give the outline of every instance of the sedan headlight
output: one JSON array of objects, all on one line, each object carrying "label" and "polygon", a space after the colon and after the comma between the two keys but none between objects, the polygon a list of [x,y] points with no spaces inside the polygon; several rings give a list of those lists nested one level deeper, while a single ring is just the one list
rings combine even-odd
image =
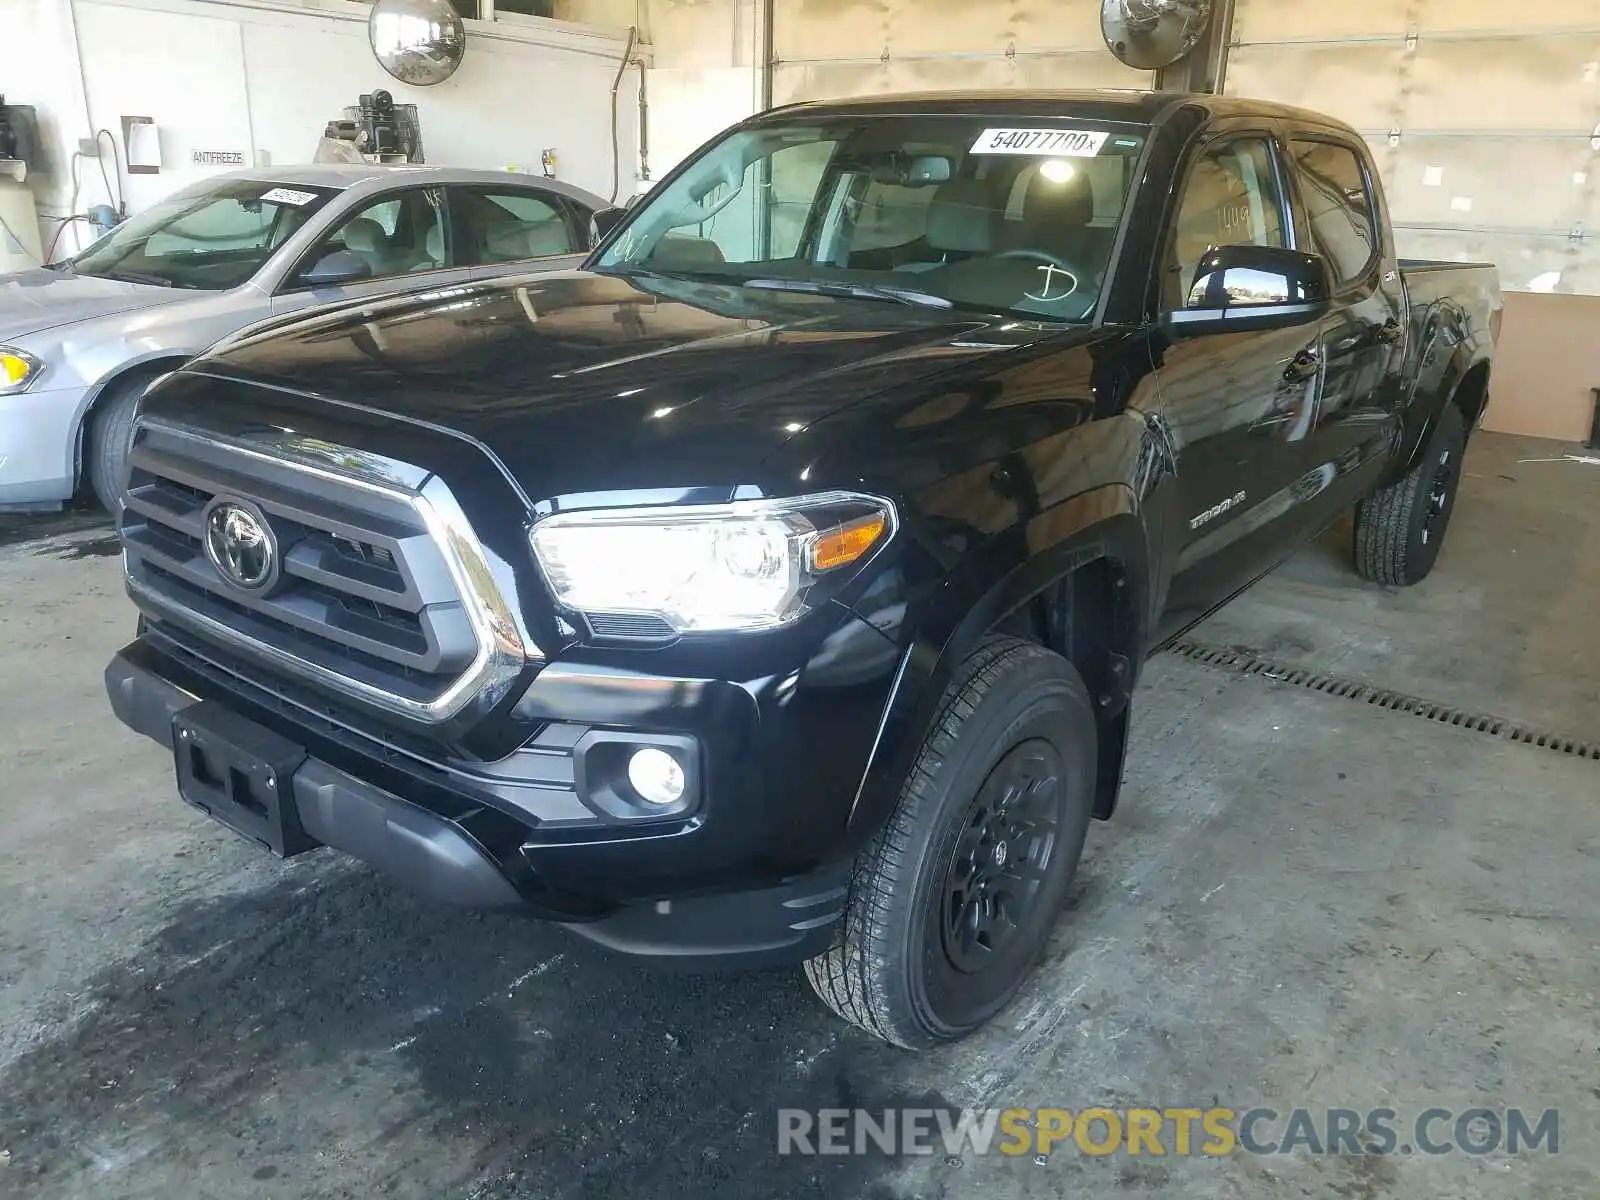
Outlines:
[{"label": "sedan headlight", "polygon": [[10,347],[0,346],[0,394],[24,390],[42,371],[43,365],[38,359],[23,351]]},{"label": "sedan headlight", "polygon": [[805,611],[814,588],[859,563],[892,536],[896,524],[893,506],[883,499],[851,493],[834,492],[787,500],[742,501],[719,505],[583,511],[557,514],[539,521],[530,534],[536,559],[559,605],[587,615],[654,615],[678,633],[767,629],[789,623]]}]

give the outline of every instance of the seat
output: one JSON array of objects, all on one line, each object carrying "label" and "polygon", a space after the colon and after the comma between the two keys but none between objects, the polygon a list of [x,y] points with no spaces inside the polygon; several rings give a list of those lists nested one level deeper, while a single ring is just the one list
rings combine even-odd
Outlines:
[{"label": "seat", "polygon": [[717,243],[709,239],[691,235],[670,233],[663,236],[649,256],[649,264],[664,269],[677,269],[688,270],[725,264],[725,258]]},{"label": "seat", "polygon": [[939,186],[929,203],[926,216],[924,239],[929,249],[940,255],[937,261],[901,264],[895,270],[909,272],[923,272],[969,257],[991,253],[994,248],[998,215],[982,182],[977,180],[953,180]]},{"label": "seat", "polygon": [[345,226],[342,236],[345,247],[368,263],[373,277],[391,275],[399,268],[387,234],[380,223],[370,218],[356,217]]},{"label": "seat", "polygon": [[428,229],[423,241],[423,257],[408,268],[412,272],[439,269],[445,262],[443,230],[439,224],[435,224]]},{"label": "seat", "polygon": [[571,236],[565,222],[557,216],[536,222],[504,221],[487,226],[484,231],[482,259],[486,262],[503,262],[565,254],[573,251]]},{"label": "seat", "polygon": [[1036,251],[1056,257],[1097,277],[1103,275],[1109,256],[1115,229],[1092,226],[1096,201],[1088,175],[1081,172],[1063,182],[1054,182],[1038,174],[1031,180],[1024,197],[1021,218],[1008,233],[1009,249]]}]

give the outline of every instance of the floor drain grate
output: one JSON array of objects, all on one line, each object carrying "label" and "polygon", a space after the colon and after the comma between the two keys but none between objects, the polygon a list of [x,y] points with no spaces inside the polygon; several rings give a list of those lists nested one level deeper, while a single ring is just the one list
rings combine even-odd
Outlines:
[{"label": "floor drain grate", "polygon": [[1181,640],[1170,647],[1171,652],[1198,663],[1260,677],[1344,699],[1362,702],[1379,708],[1558,753],[1600,762],[1600,743],[1588,742],[1486,713],[1480,713],[1362,683],[1280,663],[1228,648]]}]

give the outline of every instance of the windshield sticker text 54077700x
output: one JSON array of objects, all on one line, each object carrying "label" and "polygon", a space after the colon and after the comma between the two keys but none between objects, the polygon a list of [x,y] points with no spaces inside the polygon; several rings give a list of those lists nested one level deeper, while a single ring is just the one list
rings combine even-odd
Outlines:
[{"label": "windshield sticker text 54077700x", "polygon": [[1109,132],[1065,129],[1031,129],[993,128],[984,130],[971,146],[971,153],[1081,157],[1096,156],[1109,136]]}]

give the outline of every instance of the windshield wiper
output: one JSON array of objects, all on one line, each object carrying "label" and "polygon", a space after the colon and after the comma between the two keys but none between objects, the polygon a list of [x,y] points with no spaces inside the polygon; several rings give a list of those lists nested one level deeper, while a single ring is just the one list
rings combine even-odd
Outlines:
[{"label": "windshield wiper", "polygon": [[136,272],[124,272],[113,271],[104,273],[101,277],[112,280],[165,287],[169,288],[175,286],[172,280],[158,275]]},{"label": "windshield wiper", "polygon": [[730,272],[657,267],[640,264],[597,268],[595,272],[631,276],[652,276],[692,283],[706,283],[738,288],[795,292],[891,302],[908,306],[950,310],[970,307],[940,296],[909,288],[847,281],[790,279],[774,277],[745,278]]},{"label": "windshield wiper", "polygon": [[840,281],[798,280],[771,278],[755,278],[743,281],[744,287],[821,294],[863,299],[888,301],[916,307],[954,309],[954,304],[947,298],[907,288]]},{"label": "windshield wiper", "polygon": [[737,287],[742,281],[740,277],[723,272],[705,271],[677,268],[663,268],[652,265],[628,263],[593,268],[594,273],[624,277],[651,276],[680,281],[700,283],[713,283]]}]

